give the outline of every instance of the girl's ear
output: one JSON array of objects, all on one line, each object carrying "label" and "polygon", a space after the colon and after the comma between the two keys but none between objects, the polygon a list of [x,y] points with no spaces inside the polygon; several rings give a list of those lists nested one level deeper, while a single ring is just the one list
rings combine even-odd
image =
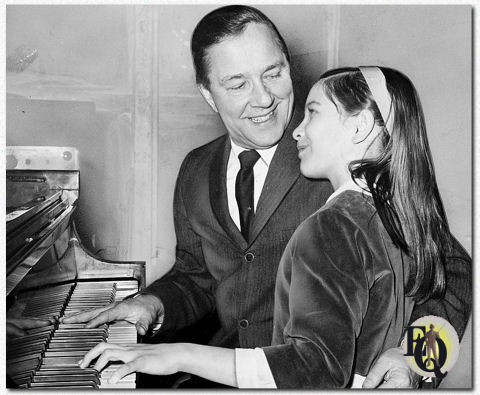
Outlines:
[{"label": "girl's ear", "polygon": [[200,92],[204,98],[213,110],[214,111],[218,113],[218,110],[216,106],[211,93],[204,85],[200,84],[197,85],[197,86],[200,91]]},{"label": "girl's ear", "polygon": [[354,133],[352,137],[352,141],[354,144],[358,144],[364,141],[370,134],[374,130],[375,124],[374,116],[371,111],[367,110],[362,110],[359,114],[355,116],[356,127],[356,131]]}]

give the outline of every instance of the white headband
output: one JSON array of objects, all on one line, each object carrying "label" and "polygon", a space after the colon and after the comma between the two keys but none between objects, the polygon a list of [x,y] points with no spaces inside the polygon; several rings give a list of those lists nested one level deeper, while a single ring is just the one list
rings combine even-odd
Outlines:
[{"label": "white headband", "polygon": [[393,115],[392,101],[387,89],[385,77],[380,68],[369,66],[367,67],[362,66],[358,67],[364,78],[373,96],[384,122],[387,132],[391,134],[394,116]]}]

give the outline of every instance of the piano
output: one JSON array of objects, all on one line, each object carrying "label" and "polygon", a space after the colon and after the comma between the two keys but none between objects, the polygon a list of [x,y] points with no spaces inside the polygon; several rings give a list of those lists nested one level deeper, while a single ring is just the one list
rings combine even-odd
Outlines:
[{"label": "piano", "polygon": [[136,374],[130,374],[115,385],[108,384],[108,378],[118,365],[113,363],[101,372],[96,371],[92,365],[85,369],[79,369],[78,362],[88,350],[101,341],[132,344],[138,342],[135,325],[125,322],[118,322],[92,329],[86,329],[83,324],[61,324],[58,319],[66,314],[103,306],[122,299],[139,291],[145,286],[145,262],[120,262],[102,259],[89,252],[82,244],[75,227],[73,216],[79,199],[80,181],[78,151],[72,147],[41,147],[11,146],[6,148],[6,273],[7,323],[29,318],[51,319],[51,325],[26,330],[27,335],[6,337],[6,370],[8,387],[46,389],[135,388]]}]

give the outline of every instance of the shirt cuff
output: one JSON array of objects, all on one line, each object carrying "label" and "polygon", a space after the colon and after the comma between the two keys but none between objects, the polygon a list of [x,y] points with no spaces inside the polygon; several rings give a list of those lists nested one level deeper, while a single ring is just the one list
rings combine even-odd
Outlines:
[{"label": "shirt cuff", "polygon": [[352,383],[350,388],[355,389],[362,389],[363,387],[363,382],[365,381],[366,377],[355,373],[353,379]]},{"label": "shirt cuff", "polygon": [[164,320],[164,314],[162,311],[162,313],[158,315],[157,320],[153,322],[150,328],[152,337],[156,335],[159,330],[160,330]]},{"label": "shirt cuff", "polygon": [[243,349],[237,348],[235,351],[235,357],[236,375],[238,388],[252,388],[273,389],[277,388],[267,360],[264,352],[261,348],[249,349]]}]

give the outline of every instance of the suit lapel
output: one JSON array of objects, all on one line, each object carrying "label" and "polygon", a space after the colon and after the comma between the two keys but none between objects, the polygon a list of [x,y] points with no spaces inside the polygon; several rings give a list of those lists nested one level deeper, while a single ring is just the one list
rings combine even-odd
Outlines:
[{"label": "suit lapel", "polygon": [[219,148],[215,153],[211,163],[209,179],[209,186],[210,202],[212,210],[216,218],[226,233],[234,241],[243,249],[247,248],[247,243],[239,230],[231,218],[228,207],[228,200],[226,186],[226,171],[231,148],[230,140],[226,134],[224,144],[221,144]]},{"label": "suit lapel", "polygon": [[254,241],[287,193],[300,174],[299,169],[299,158],[298,160],[296,145],[290,134],[287,131],[279,144],[273,158],[272,159],[257,207],[250,233],[250,243]]}]

